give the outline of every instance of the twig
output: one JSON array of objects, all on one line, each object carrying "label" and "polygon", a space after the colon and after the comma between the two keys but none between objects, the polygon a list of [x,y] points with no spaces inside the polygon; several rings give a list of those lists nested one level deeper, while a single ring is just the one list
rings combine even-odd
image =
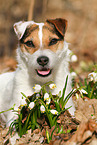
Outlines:
[{"label": "twig", "polygon": [[31,21],[33,19],[33,15],[34,7],[35,0],[30,0],[30,4],[28,14],[28,21]]}]

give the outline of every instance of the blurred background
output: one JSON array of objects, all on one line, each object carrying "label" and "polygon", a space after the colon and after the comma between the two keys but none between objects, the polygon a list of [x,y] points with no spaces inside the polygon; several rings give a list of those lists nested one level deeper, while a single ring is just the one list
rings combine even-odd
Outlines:
[{"label": "blurred background", "polygon": [[[92,71],[93,67],[93,65],[97,63],[97,0],[32,0],[33,2],[33,6],[32,17],[34,21],[38,22],[42,22],[50,18],[57,18],[59,17],[64,18],[68,20],[68,28],[65,37],[66,41],[70,43],[69,48],[76,54],[78,58],[77,62],[73,64],[72,62],[71,67],[71,68],[75,70],[78,73],[82,73],[82,71],[86,72],[88,71]],[[16,55],[15,52],[17,45],[18,41],[13,29],[13,24],[16,22],[23,20],[28,20],[28,15],[31,4],[31,0],[0,0],[0,71],[6,69],[9,67],[15,68],[16,63],[14,59]]]}]

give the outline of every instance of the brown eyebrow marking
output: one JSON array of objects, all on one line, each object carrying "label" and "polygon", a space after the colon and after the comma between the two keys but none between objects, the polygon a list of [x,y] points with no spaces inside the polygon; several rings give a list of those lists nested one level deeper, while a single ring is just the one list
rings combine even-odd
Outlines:
[{"label": "brown eyebrow marking", "polygon": [[34,31],[40,27],[38,26],[31,27],[31,26],[27,28],[23,36],[20,41],[22,43],[24,43],[24,40]]},{"label": "brown eyebrow marking", "polygon": [[52,33],[55,33],[54,29],[52,29],[46,26],[43,26],[43,28],[48,30]]},{"label": "brown eyebrow marking", "polygon": [[52,33],[57,35],[60,39],[61,40],[62,40],[65,38],[61,35],[60,34],[56,29],[56,28],[52,27],[54,28],[52,29],[49,27],[45,25],[44,27],[43,25],[43,28],[48,30]]}]

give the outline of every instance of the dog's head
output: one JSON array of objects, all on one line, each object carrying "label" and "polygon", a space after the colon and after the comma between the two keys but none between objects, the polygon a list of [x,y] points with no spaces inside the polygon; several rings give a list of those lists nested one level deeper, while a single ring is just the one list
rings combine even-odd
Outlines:
[{"label": "dog's head", "polygon": [[[28,70],[34,79],[46,82],[50,80],[54,77],[55,73],[56,72],[58,68],[59,60],[62,59],[62,55],[64,47],[64,38],[67,26],[67,21],[64,19],[58,18],[56,19],[50,19],[48,20],[44,23],[35,23],[34,21],[22,22],[23,21],[14,24],[14,29],[17,35],[19,40],[20,48],[21,53],[26,55],[27,59],[24,60],[27,60]],[[65,53],[64,54],[65,56]]]}]

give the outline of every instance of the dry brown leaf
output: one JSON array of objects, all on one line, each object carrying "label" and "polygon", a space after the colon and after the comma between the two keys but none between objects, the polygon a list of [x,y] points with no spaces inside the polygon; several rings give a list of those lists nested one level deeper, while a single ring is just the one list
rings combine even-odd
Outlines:
[{"label": "dry brown leaf", "polygon": [[94,132],[97,131],[97,124],[95,120],[90,119],[89,121],[81,122],[81,123],[78,128],[74,135],[73,135],[69,141],[68,140],[66,145],[70,145],[68,144],[72,142],[75,143],[80,143],[78,142],[82,143],[86,141],[84,140],[88,140],[86,139],[91,138]]}]

